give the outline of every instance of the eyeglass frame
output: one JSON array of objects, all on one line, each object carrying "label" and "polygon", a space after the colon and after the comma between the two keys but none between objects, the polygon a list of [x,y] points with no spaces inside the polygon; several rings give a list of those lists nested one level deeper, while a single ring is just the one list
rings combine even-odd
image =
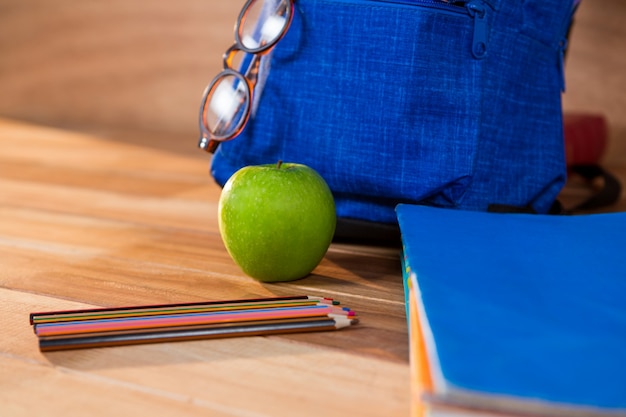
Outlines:
[{"label": "eyeglass frame", "polygon": [[[285,36],[292,22],[294,13],[294,0],[289,0],[289,5],[285,11],[286,21],[279,35],[270,41],[255,48],[247,48],[241,38],[241,27],[244,22],[253,2],[259,0],[247,0],[239,14],[235,27],[235,41],[226,51],[223,55],[223,69],[207,86],[203,92],[199,117],[199,124],[201,135],[198,144],[199,148],[210,153],[214,153],[221,142],[234,139],[242,132],[250,117],[254,91],[257,82],[259,69],[262,57],[270,52],[275,45]],[[246,86],[246,100],[245,115],[241,117],[234,129],[224,135],[217,135],[208,128],[206,120],[206,115],[209,98],[222,79],[228,76],[233,76]],[[232,68],[232,63],[236,55],[241,52],[252,55],[251,61],[247,66],[245,74]]]}]

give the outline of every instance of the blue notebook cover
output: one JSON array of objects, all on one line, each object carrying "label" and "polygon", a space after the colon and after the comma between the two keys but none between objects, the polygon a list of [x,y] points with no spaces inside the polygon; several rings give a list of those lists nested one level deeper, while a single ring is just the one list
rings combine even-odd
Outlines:
[{"label": "blue notebook cover", "polygon": [[412,275],[422,331],[433,384],[432,392],[425,394],[426,400],[433,403],[510,413],[569,416],[626,415],[626,213],[565,216],[471,212],[401,204],[396,209],[403,239],[405,267]]}]

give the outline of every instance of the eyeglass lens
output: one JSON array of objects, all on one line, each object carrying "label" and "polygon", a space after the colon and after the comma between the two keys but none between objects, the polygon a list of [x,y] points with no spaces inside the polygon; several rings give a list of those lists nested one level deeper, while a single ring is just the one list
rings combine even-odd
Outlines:
[{"label": "eyeglass lens", "polygon": [[259,52],[270,47],[280,38],[288,23],[290,8],[290,0],[261,0],[259,1],[251,1],[241,15],[236,34],[237,40],[243,48],[250,52]]},{"label": "eyeglass lens", "polygon": [[208,108],[206,112],[206,126],[217,138],[226,138],[235,134],[242,123],[250,104],[249,90],[246,82],[240,74],[230,73],[224,73],[214,85],[209,95],[208,102]]}]

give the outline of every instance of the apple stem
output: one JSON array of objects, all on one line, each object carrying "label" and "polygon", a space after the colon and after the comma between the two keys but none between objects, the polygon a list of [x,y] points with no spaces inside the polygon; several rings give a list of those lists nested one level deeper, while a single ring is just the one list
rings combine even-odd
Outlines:
[{"label": "apple stem", "polygon": [[278,160],[277,165],[276,164],[277,169],[280,169],[283,163],[283,161],[282,160]]}]

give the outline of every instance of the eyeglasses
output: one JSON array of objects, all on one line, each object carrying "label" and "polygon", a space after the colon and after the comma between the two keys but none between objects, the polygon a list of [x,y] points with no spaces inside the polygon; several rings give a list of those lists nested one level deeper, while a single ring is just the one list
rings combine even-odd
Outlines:
[{"label": "eyeglasses", "polygon": [[294,0],[247,0],[239,15],[235,29],[235,42],[223,55],[223,71],[214,78],[204,91],[200,109],[199,122],[201,137],[197,147],[213,154],[220,142],[233,139],[241,133],[250,116],[253,100],[253,94],[257,81],[262,57],[269,52],[286,33],[293,16]]}]

